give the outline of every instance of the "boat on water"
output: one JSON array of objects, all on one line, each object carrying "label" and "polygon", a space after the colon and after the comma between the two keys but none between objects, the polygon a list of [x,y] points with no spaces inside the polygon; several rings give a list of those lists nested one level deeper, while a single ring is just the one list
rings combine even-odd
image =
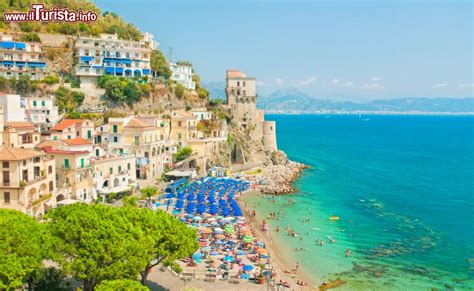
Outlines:
[{"label": "boat on water", "polygon": [[331,216],[327,219],[332,220],[336,221],[341,219],[339,218],[341,217],[335,216]]}]

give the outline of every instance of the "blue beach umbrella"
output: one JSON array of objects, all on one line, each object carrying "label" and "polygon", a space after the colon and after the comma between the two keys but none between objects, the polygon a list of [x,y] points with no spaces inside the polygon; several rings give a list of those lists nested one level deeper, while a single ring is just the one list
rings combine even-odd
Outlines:
[{"label": "blue beach umbrella", "polygon": [[234,258],[232,256],[228,256],[228,255],[224,257],[223,261],[226,262],[234,262]]},{"label": "blue beach umbrella", "polygon": [[250,271],[254,269],[255,268],[251,265],[244,265],[243,268],[244,271]]}]

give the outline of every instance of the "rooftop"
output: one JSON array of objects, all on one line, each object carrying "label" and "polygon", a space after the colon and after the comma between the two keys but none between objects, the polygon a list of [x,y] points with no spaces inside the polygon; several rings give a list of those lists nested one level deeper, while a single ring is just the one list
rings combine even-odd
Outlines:
[{"label": "rooftop", "polygon": [[125,126],[125,127],[130,128],[144,128],[153,127],[153,126],[145,121],[140,119],[136,117],[133,117]]},{"label": "rooftop", "polygon": [[82,138],[75,138],[73,139],[69,139],[63,140],[64,143],[71,146],[80,145],[92,145],[92,142],[89,140]]},{"label": "rooftop", "polygon": [[32,123],[27,121],[10,121],[5,123],[5,126],[11,128],[33,128],[36,126]]},{"label": "rooftop", "polygon": [[54,149],[50,146],[45,146],[44,148],[43,146],[43,151],[49,154],[71,154],[76,155],[85,154],[89,154],[89,152],[87,151],[74,151],[68,150]]},{"label": "rooftop", "polygon": [[44,153],[34,150],[18,148],[14,148],[9,146],[1,146],[0,149],[0,160],[9,161],[18,161],[27,159],[35,157],[42,156],[43,154]]},{"label": "rooftop", "polygon": [[69,127],[78,123],[82,123],[84,121],[81,119],[65,119],[63,120],[52,128],[51,129],[51,130],[56,131],[61,131]]}]

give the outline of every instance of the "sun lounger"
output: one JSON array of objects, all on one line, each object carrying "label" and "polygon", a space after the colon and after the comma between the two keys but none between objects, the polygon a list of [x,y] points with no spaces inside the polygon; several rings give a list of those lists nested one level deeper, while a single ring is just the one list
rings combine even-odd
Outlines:
[{"label": "sun lounger", "polygon": [[205,279],[203,280],[210,282],[215,282],[217,278],[217,275],[212,273],[209,273],[205,275]]},{"label": "sun lounger", "polygon": [[231,275],[230,277],[229,275],[229,280],[227,280],[231,283],[237,284],[240,283],[240,279],[238,275]]}]

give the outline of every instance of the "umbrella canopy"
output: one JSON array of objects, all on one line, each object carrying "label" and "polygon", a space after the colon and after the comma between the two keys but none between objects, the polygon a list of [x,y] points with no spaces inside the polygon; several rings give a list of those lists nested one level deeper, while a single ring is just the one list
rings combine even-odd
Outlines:
[{"label": "umbrella canopy", "polygon": [[235,253],[238,255],[246,255],[247,253],[246,252],[242,250],[239,250]]},{"label": "umbrella canopy", "polygon": [[268,251],[266,249],[260,248],[256,250],[256,252],[262,254],[266,254]]},{"label": "umbrella canopy", "polygon": [[195,216],[193,219],[196,221],[199,221],[203,219],[203,218],[199,216]]},{"label": "umbrella canopy", "polygon": [[225,256],[223,260],[225,261],[223,262],[234,262],[234,258],[231,256],[227,256],[229,255]]},{"label": "umbrella canopy", "polygon": [[214,229],[214,233],[218,234],[222,234],[223,233],[223,229],[218,227]]},{"label": "umbrella canopy", "polygon": [[254,269],[255,268],[251,265],[244,265],[243,268],[244,271],[250,271]]},{"label": "umbrella canopy", "polygon": [[247,243],[249,243],[253,241],[253,237],[248,235],[247,235],[243,237],[243,241]]},{"label": "umbrella canopy", "polygon": [[196,252],[196,253],[192,255],[192,257],[194,260],[201,259],[202,257],[202,253],[200,252]]}]

